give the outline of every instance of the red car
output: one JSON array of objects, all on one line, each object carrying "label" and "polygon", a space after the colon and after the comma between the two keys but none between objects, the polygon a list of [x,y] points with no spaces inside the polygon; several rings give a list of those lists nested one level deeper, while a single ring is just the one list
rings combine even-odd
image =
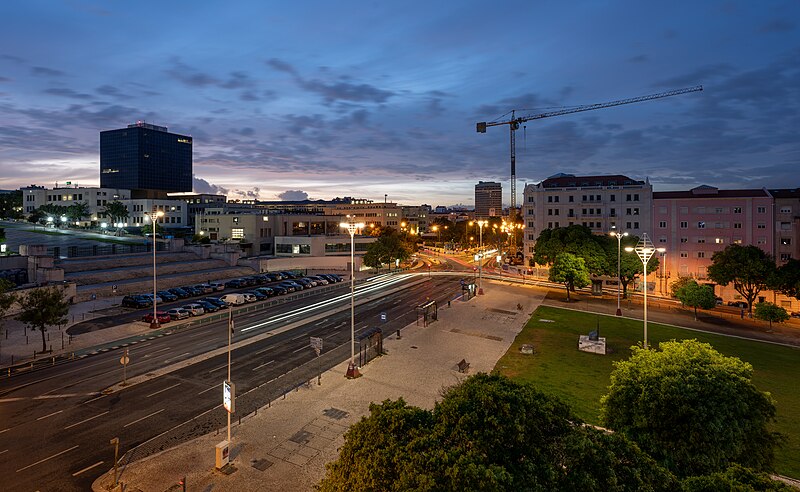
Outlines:
[{"label": "red car", "polygon": [[[157,311],[157,317],[158,323],[162,324],[167,323],[171,321],[171,317],[167,312],[163,311]],[[143,317],[143,321],[147,323],[152,323],[153,319],[153,314],[154,313],[150,312]]]}]

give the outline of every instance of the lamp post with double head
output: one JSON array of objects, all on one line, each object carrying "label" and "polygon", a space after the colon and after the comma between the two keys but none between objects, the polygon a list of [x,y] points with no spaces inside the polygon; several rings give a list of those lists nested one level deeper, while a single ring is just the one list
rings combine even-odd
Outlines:
[{"label": "lamp post with double head", "polygon": [[157,221],[159,217],[163,217],[164,213],[163,211],[159,210],[158,211],[154,205],[152,212],[144,215],[149,218],[151,225],[151,229],[153,240],[153,318],[150,325],[150,329],[155,329],[160,328],[160,324],[158,320],[157,311],[157,292],[156,259],[156,251],[157,247],[156,236]]},{"label": "lamp post with double head", "polygon": [[479,266],[478,264],[479,271],[479,275],[478,294],[483,296],[482,283],[482,269],[483,257],[482,234],[482,230],[484,226],[488,225],[488,220],[478,220],[477,224],[479,228]]},{"label": "lamp post with double head", "polygon": [[340,226],[347,229],[350,235],[351,241],[350,269],[351,277],[351,357],[346,376],[348,378],[355,378],[360,375],[355,365],[354,358],[354,349],[355,345],[354,330],[354,236],[357,231],[365,226],[363,223],[355,223],[355,216],[347,215],[348,222],[341,222]]},{"label": "lamp post with double head", "polygon": [[622,237],[628,236],[628,232],[621,233],[616,231],[611,231],[610,235],[617,238],[618,242],[618,251],[617,288],[617,306],[616,315],[621,317],[622,313],[620,303],[621,296],[620,292],[621,282],[621,243]]},{"label": "lamp post with double head", "polygon": [[645,232],[640,240],[635,247],[626,247],[625,250],[629,252],[634,251],[636,252],[643,264],[643,270],[644,282],[643,286],[644,298],[643,319],[644,325],[644,348],[648,349],[647,318],[647,292],[648,288],[647,283],[647,264],[650,259],[656,252],[661,253],[666,250],[663,248],[655,248],[653,244]]}]

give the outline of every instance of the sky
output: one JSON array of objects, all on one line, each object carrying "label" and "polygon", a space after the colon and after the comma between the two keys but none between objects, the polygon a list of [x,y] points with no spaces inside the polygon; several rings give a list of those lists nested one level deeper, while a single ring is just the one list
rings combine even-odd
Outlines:
[{"label": "sky", "polygon": [[258,1],[202,2],[170,1],[10,0],[0,3],[0,189],[70,182],[88,186],[99,184],[99,132],[142,120],[194,137],[194,191],[227,193],[230,199],[258,197],[263,200],[324,199],[347,196],[412,205],[474,205],[474,186],[479,180],[502,182],[505,204],[510,203],[509,126],[490,127],[484,135],[474,129],[478,121],[507,121],[511,109],[519,116],[537,115],[557,108],[611,101],[699,85],[703,91],[621,106],[530,121],[516,132],[518,204],[525,186],[560,172],[581,175],[618,174],[649,180],[657,191],[688,189],[703,184],[726,188],[800,187],[800,1],[503,1]]}]

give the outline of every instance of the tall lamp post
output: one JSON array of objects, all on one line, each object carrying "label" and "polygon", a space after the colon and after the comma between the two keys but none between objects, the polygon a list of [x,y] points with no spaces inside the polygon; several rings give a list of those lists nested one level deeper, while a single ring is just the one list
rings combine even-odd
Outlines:
[{"label": "tall lamp post", "polygon": [[150,325],[150,329],[156,329],[161,327],[157,316],[157,291],[156,268],[156,230],[158,218],[163,216],[165,212],[158,210],[154,206],[151,214],[145,214],[150,220],[152,228],[153,244],[153,318]]},{"label": "tall lamp post", "polygon": [[483,296],[482,283],[482,267],[483,259],[482,232],[482,228],[488,224],[488,220],[478,220],[477,224],[479,228],[479,275],[478,294]]},{"label": "tall lamp post", "polygon": [[617,306],[616,315],[621,317],[622,313],[620,303],[621,296],[620,292],[621,282],[621,241],[622,237],[628,236],[628,232],[621,233],[616,231],[614,231],[609,234],[618,239],[618,261],[617,278],[618,282],[617,293]]},{"label": "tall lamp post", "polygon": [[644,308],[643,312],[644,330],[644,348],[648,349],[647,322],[647,264],[650,258],[657,252],[661,253],[666,250],[663,248],[655,248],[653,244],[645,232],[635,248],[627,247],[624,249],[629,252],[635,251],[643,263],[644,277],[644,284],[643,288],[644,296]]},{"label": "tall lamp post", "polygon": [[355,216],[347,215],[348,221],[340,223],[340,227],[346,228],[350,235],[351,241],[351,253],[350,257],[351,275],[351,359],[347,370],[346,377],[352,379],[360,376],[354,362],[354,349],[355,345],[354,328],[354,236],[356,231],[363,228],[365,224],[355,222]]}]

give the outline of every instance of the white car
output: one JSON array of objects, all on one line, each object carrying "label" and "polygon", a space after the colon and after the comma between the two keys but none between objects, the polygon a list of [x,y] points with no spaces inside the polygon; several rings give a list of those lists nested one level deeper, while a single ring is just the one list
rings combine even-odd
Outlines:
[{"label": "white car", "polygon": [[201,305],[192,303],[194,304],[189,304],[181,307],[181,309],[185,310],[192,316],[199,316],[204,314],[205,312],[204,308]]},{"label": "white car", "polygon": [[245,302],[249,303],[254,302],[258,301],[257,300],[256,296],[250,293],[242,293],[241,295],[245,296],[244,297]]},{"label": "white car", "polygon": [[187,310],[180,308],[173,308],[167,311],[167,312],[173,320],[179,320],[188,318],[192,315]]}]

